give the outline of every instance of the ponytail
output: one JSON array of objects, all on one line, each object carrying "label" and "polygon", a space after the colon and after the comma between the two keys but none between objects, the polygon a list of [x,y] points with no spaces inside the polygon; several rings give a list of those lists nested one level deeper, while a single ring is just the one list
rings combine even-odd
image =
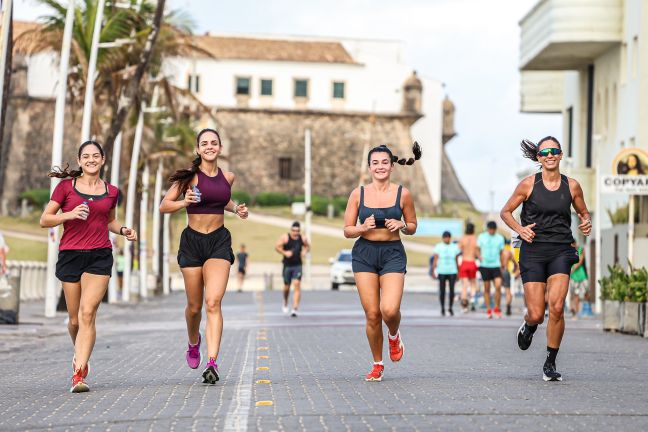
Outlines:
[{"label": "ponytail", "polygon": [[555,137],[551,136],[547,136],[543,138],[536,144],[531,141],[526,139],[522,140],[520,145],[522,153],[524,158],[527,158],[533,161],[538,162],[538,152],[542,144],[547,141],[551,141],[555,142],[558,146],[558,148],[561,148],[561,144]]},{"label": "ponytail", "polygon": [[63,179],[69,177],[76,178],[82,175],[83,172],[81,168],[77,170],[69,170],[69,162],[64,169],[59,168],[61,167],[56,166],[48,173],[48,177],[54,177]]},{"label": "ponytail", "polygon": [[173,174],[169,177],[168,181],[173,185],[177,185],[177,186],[181,193],[184,193],[187,189],[193,178],[199,171],[199,167],[202,159],[198,155],[192,162],[191,168],[187,169],[182,169],[178,170]]},{"label": "ponytail", "polygon": [[370,164],[372,154],[377,152],[382,153],[387,153],[391,160],[392,164],[397,163],[401,165],[413,165],[415,161],[420,159],[422,155],[422,150],[419,144],[415,141],[412,149],[414,157],[407,159],[403,158],[399,158],[399,156],[393,154],[389,148],[385,144],[375,147],[369,151],[367,158],[367,163]]}]

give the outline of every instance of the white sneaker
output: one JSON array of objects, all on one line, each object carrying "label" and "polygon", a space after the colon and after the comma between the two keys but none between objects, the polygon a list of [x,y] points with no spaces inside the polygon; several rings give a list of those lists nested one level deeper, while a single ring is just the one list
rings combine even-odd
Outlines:
[{"label": "white sneaker", "polygon": [[289,311],[289,309],[287,305],[283,305],[282,308],[282,313],[285,315],[287,315]]},{"label": "white sneaker", "polygon": [[292,309],[291,312],[291,317],[297,317],[298,315],[298,311],[296,309]]}]

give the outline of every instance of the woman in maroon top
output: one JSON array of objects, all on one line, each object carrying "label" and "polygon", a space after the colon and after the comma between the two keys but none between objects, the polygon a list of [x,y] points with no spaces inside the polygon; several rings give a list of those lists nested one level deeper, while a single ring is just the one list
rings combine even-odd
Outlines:
[{"label": "woman in maroon top", "polygon": [[226,289],[231,265],[234,261],[230,233],[224,226],[224,210],[230,211],[244,220],[249,215],[245,203],[237,205],[231,200],[231,187],[235,179],[234,173],[222,171],[217,165],[218,157],[222,150],[222,145],[219,134],[214,129],[204,129],[197,134],[196,157],[192,163],[191,168],[179,170],[170,177],[171,186],[160,204],[161,213],[171,213],[187,208],[188,224],[181,236],[177,259],[183,275],[187,300],[185,314],[189,342],[186,354],[186,360],[189,367],[195,369],[201,365],[201,345],[200,325],[203,299],[205,304],[207,316],[206,331],[208,361],[203,374],[203,383],[215,384],[219,379],[216,361],[219,352],[223,323],[221,311],[221,302]]},{"label": "woman in maroon top", "polygon": [[115,219],[115,209],[118,197],[118,189],[99,178],[101,169],[105,162],[104,151],[96,141],[85,141],[78,150],[79,170],[56,169],[49,173],[49,177],[72,178],[61,181],[55,189],[40,219],[40,227],[49,228],[63,224],[64,230],[60,243],[58,260],[56,266],[56,276],[62,283],[69,316],[68,329],[75,348],[73,363],[72,392],[85,392],[90,389],[85,382],[88,371],[88,364],[96,339],[95,321],[98,307],[107,289],[113,266],[112,245],[107,232],[124,235],[130,241],[135,241],[137,237],[135,230],[121,226]]}]

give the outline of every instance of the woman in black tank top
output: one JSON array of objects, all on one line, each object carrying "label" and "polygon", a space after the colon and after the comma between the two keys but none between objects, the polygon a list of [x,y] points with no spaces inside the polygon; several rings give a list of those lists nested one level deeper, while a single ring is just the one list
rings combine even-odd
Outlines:
[{"label": "woman in black tank top", "polygon": [[[579,260],[571,228],[571,206],[575,210],[580,220],[578,227],[583,235],[589,235],[592,228],[591,217],[584,201],[582,189],[578,182],[560,173],[559,167],[562,156],[561,144],[554,137],[545,137],[537,145],[524,139],[521,145],[524,156],[539,163],[542,168],[541,172],[527,177],[519,184],[501,212],[502,220],[518,234],[522,241],[520,249],[520,270],[524,288],[527,313],[517,335],[518,344],[521,350],[528,349],[538,325],[544,321],[545,297],[549,304],[549,321],[547,327],[547,356],[543,369],[543,380],[548,381],[562,381],[562,375],[556,371],[556,357],[564,331],[564,303],[568,292],[571,267]],[[521,225],[511,214],[522,204]]]},{"label": "woman in black tank top", "polygon": [[415,142],[413,150],[415,158],[407,160],[395,157],[387,146],[374,147],[369,153],[366,161],[373,181],[367,187],[359,186],[350,195],[344,217],[345,221],[344,234],[346,238],[358,238],[352,250],[352,266],[359,295],[366,317],[366,332],[374,362],[371,372],[365,376],[366,381],[381,381],[384,369],[382,360],[383,344],[383,320],[389,329],[389,351],[392,362],[400,361],[405,351],[399,331],[400,323],[400,305],[403,292],[407,258],[400,237],[400,233],[411,235],[416,232],[417,220],[412,196],[407,188],[391,183],[390,178],[395,162],[410,165],[421,156],[421,148]]}]

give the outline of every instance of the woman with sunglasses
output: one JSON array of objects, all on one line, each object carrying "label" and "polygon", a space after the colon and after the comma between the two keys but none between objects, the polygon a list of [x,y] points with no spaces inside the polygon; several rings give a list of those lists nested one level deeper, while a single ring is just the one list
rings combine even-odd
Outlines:
[{"label": "woman with sunglasses", "polygon": [[[521,141],[523,156],[541,164],[541,171],[522,180],[500,213],[504,222],[522,238],[519,263],[524,289],[527,313],[517,333],[517,341],[520,349],[527,350],[531,344],[534,332],[544,319],[545,301],[545,292],[547,292],[549,307],[549,321],[547,327],[547,354],[543,369],[543,380],[548,381],[562,381],[562,375],[556,371],[556,359],[564,331],[564,303],[569,290],[569,282],[572,265],[579,261],[571,229],[571,206],[575,210],[580,220],[578,227],[583,235],[589,235],[592,228],[591,217],[584,200],[582,188],[577,181],[560,173],[559,169],[562,153],[560,143],[556,138],[549,136],[542,139],[536,144],[527,140]],[[522,203],[521,224],[516,221],[512,214]]]}]

